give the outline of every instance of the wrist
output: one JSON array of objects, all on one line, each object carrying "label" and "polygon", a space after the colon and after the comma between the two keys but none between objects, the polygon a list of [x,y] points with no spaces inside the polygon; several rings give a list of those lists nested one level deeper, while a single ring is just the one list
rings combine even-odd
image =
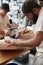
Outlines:
[{"label": "wrist", "polygon": [[23,47],[24,47],[24,41],[20,39],[19,39],[17,40],[16,41],[16,45]]}]

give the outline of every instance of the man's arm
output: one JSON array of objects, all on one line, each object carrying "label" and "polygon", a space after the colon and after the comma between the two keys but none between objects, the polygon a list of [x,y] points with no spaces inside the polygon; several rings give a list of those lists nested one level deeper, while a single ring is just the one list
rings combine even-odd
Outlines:
[{"label": "man's arm", "polygon": [[32,39],[26,40],[14,40],[14,43],[16,43],[16,45],[21,46],[28,47],[32,47],[39,46],[43,39],[43,32],[37,32]]}]

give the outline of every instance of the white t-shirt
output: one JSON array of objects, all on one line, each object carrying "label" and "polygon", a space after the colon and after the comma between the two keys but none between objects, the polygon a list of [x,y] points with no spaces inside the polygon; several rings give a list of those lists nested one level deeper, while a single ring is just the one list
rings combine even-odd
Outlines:
[{"label": "white t-shirt", "polygon": [[9,24],[9,19],[7,15],[4,17],[4,20],[0,14],[0,29],[6,29],[7,27],[8,22]]},{"label": "white t-shirt", "polygon": [[[37,31],[42,31],[43,33],[43,7],[40,11],[38,19],[36,24],[33,29],[34,31],[35,34]],[[36,48],[38,52],[43,52],[43,40],[40,45],[37,47]]]}]

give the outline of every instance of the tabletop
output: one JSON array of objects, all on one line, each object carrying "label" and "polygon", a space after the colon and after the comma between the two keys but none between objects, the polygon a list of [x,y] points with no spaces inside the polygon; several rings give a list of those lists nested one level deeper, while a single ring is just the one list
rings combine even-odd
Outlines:
[{"label": "tabletop", "polygon": [[[1,39],[0,41],[1,41],[0,46],[0,65],[5,65],[6,63],[14,58],[15,58],[21,55],[26,52],[27,52],[32,48],[30,47],[26,47],[22,48],[24,47],[19,47],[12,45],[9,47],[8,44],[6,44],[4,42],[4,39],[3,42],[2,41]],[[28,35],[27,33],[26,36],[25,35],[24,33],[23,37],[25,37]],[[1,44],[3,43],[4,43],[4,44]]]},{"label": "tabletop", "polygon": [[0,49],[0,65],[6,65],[4,64],[11,60],[21,55],[26,52],[27,52],[32,48],[28,47],[23,48],[25,49],[13,50],[3,50],[1,51]]}]

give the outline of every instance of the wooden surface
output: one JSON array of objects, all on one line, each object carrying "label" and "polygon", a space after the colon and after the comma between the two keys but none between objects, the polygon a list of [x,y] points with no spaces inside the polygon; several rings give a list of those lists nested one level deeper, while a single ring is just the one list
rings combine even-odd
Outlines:
[{"label": "wooden surface", "polygon": [[1,51],[0,49],[0,65],[6,65],[4,64],[12,59],[17,57],[21,55],[25,52],[26,52],[30,50],[30,47],[25,47],[24,49],[14,50],[7,50]]},{"label": "wooden surface", "polygon": [[[17,57],[30,50],[32,48],[28,47],[22,48],[12,45],[9,47],[8,44],[3,44],[4,42],[5,41],[1,42],[0,47],[0,65],[5,65],[5,63],[6,63],[12,59]],[[26,38],[27,34],[25,37],[25,34],[22,36]],[[1,39],[1,41],[2,41],[2,40]]]}]

